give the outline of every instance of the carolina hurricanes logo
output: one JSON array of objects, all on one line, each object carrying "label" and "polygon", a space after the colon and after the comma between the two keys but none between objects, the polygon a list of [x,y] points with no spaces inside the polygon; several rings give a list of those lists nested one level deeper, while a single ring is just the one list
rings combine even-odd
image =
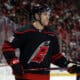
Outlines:
[{"label": "carolina hurricanes logo", "polygon": [[34,52],[33,54],[28,61],[28,63],[32,62],[41,63],[44,59],[46,54],[47,54],[49,47],[50,41],[45,41],[43,42],[42,42]]}]

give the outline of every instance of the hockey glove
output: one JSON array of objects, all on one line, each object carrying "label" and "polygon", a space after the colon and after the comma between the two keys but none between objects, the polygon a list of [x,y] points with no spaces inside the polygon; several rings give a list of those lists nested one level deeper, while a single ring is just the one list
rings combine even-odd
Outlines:
[{"label": "hockey glove", "polygon": [[16,59],[16,58],[12,60],[10,64],[13,70],[13,73],[17,75],[22,75],[23,73],[23,69],[18,59]]},{"label": "hockey glove", "polygon": [[68,67],[68,71],[71,73],[80,73],[80,65],[74,64]]}]

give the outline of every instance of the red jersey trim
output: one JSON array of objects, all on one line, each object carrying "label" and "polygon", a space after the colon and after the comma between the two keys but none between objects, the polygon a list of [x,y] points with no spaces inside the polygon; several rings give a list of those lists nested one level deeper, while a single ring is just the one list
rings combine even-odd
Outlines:
[{"label": "red jersey trim", "polygon": [[30,30],[26,30],[22,32],[17,32],[17,31],[14,33],[19,34],[23,34],[27,32],[36,32],[36,30],[28,29]]}]

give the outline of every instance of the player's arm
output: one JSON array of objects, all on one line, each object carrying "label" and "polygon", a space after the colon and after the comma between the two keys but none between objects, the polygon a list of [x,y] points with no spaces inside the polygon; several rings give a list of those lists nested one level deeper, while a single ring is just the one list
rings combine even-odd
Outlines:
[{"label": "player's arm", "polygon": [[59,45],[58,38],[55,38],[54,43],[54,50],[51,60],[52,63],[62,68],[66,68],[65,69],[69,71],[67,72],[74,73],[80,73],[80,66],[75,64],[76,63],[73,63],[67,60],[62,54],[61,52],[60,54]]},{"label": "player's arm", "polygon": [[22,72],[22,67],[19,60],[16,56],[15,54],[15,50],[16,48],[20,48],[24,43],[24,38],[22,34],[14,34],[14,35],[8,38],[8,40],[4,41],[3,45],[2,46],[2,50],[3,54],[7,61],[10,66],[11,64],[11,68],[12,67],[15,74],[22,74],[23,70]]}]

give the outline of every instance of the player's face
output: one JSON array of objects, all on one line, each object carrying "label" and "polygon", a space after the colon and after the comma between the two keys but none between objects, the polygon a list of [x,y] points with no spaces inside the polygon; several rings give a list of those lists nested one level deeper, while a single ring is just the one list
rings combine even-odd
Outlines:
[{"label": "player's face", "polygon": [[43,12],[40,17],[41,17],[41,23],[45,26],[47,26],[49,22],[49,14],[47,12]]}]

